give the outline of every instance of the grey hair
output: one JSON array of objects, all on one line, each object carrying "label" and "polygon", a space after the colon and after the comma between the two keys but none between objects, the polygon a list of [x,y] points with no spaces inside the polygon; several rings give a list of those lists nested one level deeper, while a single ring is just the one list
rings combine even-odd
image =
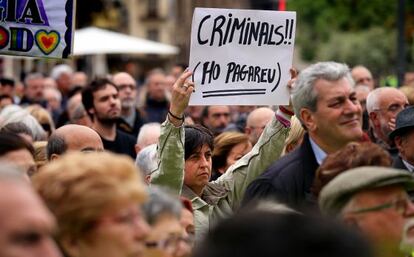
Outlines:
[{"label": "grey hair", "polygon": [[152,185],[149,189],[149,200],[144,204],[142,209],[145,214],[147,221],[150,225],[154,225],[162,215],[171,215],[176,218],[180,220],[182,205],[179,199],[169,194],[163,189]]},{"label": "grey hair", "polygon": [[53,154],[61,155],[66,152],[67,148],[66,142],[64,138],[60,135],[57,133],[52,133],[47,143],[46,149],[47,159],[50,161]]},{"label": "grey hair", "polygon": [[153,144],[144,148],[137,154],[135,164],[142,172],[144,177],[151,174],[151,173],[157,169],[158,165],[157,148],[157,144]]},{"label": "grey hair", "polygon": [[17,105],[9,105],[4,108],[0,113],[0,128],[1,128],[10,123],[21,122],[25,124],[31,131],[33,135],[33,141],[44,141],[46,138],[46,134],[44,130],[36,119],[26,110]]},{"label": "grey hair", "polygon": [[55,80],[59,79],[60,76],[65,73],[68,74],[72,74],[73,72],[73,70],[69,65],[65,64],[61,64],[56,66],[51,70],[50,77],[51,77]]},{"label": "grey hair", "polygon": [[33,134],[31,130],[27,125],[22,122],[11,122],[0,128],[0,132],[3,132],[15,134],[25,134],[29,136],[33,139]]},{"label": "grey hair", "polygon": [[[386,87],[380,87],[382,88],[377,88],[371,91],[368,95],[366,101],[366,108],[368,113],[374,112],[376,110],[380,107],[379,104],[380,95],[386,91],[392,90],[394,88]],[[399,89],[394,89],[397,90]]]},{"label": "grey hair", "polygon": [[300,72],[295,84],[292,94],[292,100],[294,111],[296,115],[303,125],[300,115],[300,111],[302,108],[306,108],[313,112],[316,112],[318,94],[314,89],[317,80],[321,79],[329,81],[336,81],[344,78],[348,80],[353,88],[355,84],[351,76],[349,68],[346,64],[344,64],[333,62],[320,62],[310,66],[304,70]]},{"label": "grey hair", "polygon": [[41,73],[37,72],[35,73],[31,73],[26,76],[24,80],[24,86],[27,86],[28,82],[32,80],[39,79],[43,79],[44,77],[45,76]]},{"label": "grey hair", "polygon": [[140,146],[145,146],[147,137],[151,134],[157,133],[160,134],[161,128],[161,124],[156,122],[152,122],[150,123],[144,124],[140,129],[137,136],[137,144]]},{"label": "grey hair", "polygon": [[63,101],[62,100],[62,95],[60,91],[58,89],[54,88],[45,88],[44,90],[44,94],[46,94],[46,91],[50,91],[55,99],[59,102]]}]

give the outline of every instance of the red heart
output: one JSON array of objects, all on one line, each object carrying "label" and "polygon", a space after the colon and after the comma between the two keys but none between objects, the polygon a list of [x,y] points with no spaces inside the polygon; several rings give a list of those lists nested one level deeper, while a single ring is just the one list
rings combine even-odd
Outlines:
[{"label": "red heart", "polygon": [[43,36],[42,35],[41,40],[45,48],[47,49],[51,47],[53,45],[55,38],[51,37]]}]

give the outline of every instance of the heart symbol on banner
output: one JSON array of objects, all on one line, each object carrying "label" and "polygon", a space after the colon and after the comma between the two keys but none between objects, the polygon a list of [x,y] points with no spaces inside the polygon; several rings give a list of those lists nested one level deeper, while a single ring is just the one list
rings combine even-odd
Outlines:
[{"label": "heart symbol on banner", "polygon": [[35,36],[37,45],[42,52],[47,55],[54,51],[58,45],[60,41],[60,36],[58,32],[53,30],[49,32],[48,32],[44,30],[41,30],[37,32]]}]

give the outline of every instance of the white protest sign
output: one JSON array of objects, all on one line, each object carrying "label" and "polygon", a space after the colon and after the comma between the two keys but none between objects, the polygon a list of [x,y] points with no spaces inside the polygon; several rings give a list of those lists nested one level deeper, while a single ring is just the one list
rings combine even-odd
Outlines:
[{"label": "white protest sign", "polygon": [[190,62],[190,68],[194,73],[192,78],[195,83],[195,91],[190,98],[190,105],[264,105],[289,104],[289,94],[286,85],[290,77],[289,70],[292,66],[296,23],[296,12],[289,12],[246,10],[203,8],[196,8],[193,17],[191,37]]},{"label": "white protest sign", "polygon": [[67,58],[72,52],[75,0],[0,0],[0,54],[15,55],[38,57]]}]

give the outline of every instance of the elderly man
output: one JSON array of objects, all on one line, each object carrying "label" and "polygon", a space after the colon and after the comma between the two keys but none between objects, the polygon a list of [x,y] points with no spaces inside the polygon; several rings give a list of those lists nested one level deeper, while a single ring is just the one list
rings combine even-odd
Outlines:
[{"label": "elderly man", "polygon": [[143,112],[144,118],[149,122],[157,122],[162,123],[167,115],[169,106],[169,102],[167,98],[165,80],[165,75],[163,71],[159,69],[153,69],[147,76],[145,86],[143,91],[141,91],[142,97],[140,104],[143,105],[141,109]]},{"label": "elderly man", "polygon": [[397,148],[399,153],[398,157],[394,159],[393,166],[395,168],[408,170],[414,173],[414,107],[410,107],[403,110],[397,115],[396,124],[396,128],[390,133],[389,137],[395,144]]},{"label": "elderly man", "polygon": [[370,90],[373,90],[375,87],[373,77],[371,73],[365,66],[359,65],[353,68],[351,72],[352,77],[354,80],[356,85],[363,85],[367,86]]},{"label": "elderly man", "polygon": [[247,116],[245,131],[245,132],[249,137],[249,139],[253,146],[256,144],[266,125],[272,118],[274,115],[274,111],[269,108],[265,107],[261,107],[254,110]]},{"label": "elderly man", "polygon": [[5,257],[59,257],[61,256],[55,243],[52,237],[55,230],[55,221],[52,215],[45,206],[29,184],[21,175],[20,171],[16,167],[1,163],[0,168],[0,256]]},{"label": "elderly man", "polygon": [[71,89],[71,81],[73,73],[73,69],[68,65],[64,64],[61,64],[54,67],[51,72],[50,75],[56,82],[57,87],[61,93],[62,95],[62,100],[61,105],[62,109],[65,109],[66,107],[68,96]]},{"label": "elderly man", "polygon": [[156,144],[158,143],[161,131],[161,124],[155,122],[153,123],[148,123],[142,126],[139,132],[137,137],[137,141],[135,145],[135,150],[137,154],[144,148],[152,144]]},{"label": "elderly man", "polygon": [[[406,224],[413,224],[414,211],[414,207],[407,194],[406,190],[412,190],[414,187],[414,179],[412,175],[405,171],[390,168],[378,167],[362,167],[349,170],[339,175],[326,185],[321,192],[319,199],[319,205],[322,212],[338,217],[348,224],[361,230],[367,237],[371,241],[376,254],[375,256],[385,257],[408,256],[400,251],[400,244],[403,237],[413,237],[412,234],[413,227],[403,230]],[[407,231],[407,235],[403,235],[403,231]]]},{"label": "elderly man", "polygon": [[119,91],[119,96],[121,103],[121,118],[118,123],[116,127],[124,132],[136,137],[142,125],[146,122],[143,118],[140,112],[137,108],[137,103],[136,105],[137,97],[137,87],[135,79],[132,76],[125,72],[121,72],[114,75],[112,79],[113,82],[117,87]]},{"label": "elderly man", "polygon": [[393,142],[387,137],[395,125],[395,119],[398,113],[408,105],[407,97],[399,90],[394,88],[384,87],[382,88],[378,88],[370,92],[367,98],[366,106],[370,122],[370,134],[371,140],[381,146],[391,154],[393,158],[396,158],[398,152]]},{"label": "elderly man", "polygon": [[301,72],[296,81],[292,96],[293,107],[296,115],[307,131],[301,145],[293,151],[273,163],[264,174],[251,183],[246,191],[244,202],[259,198],[272,198],[287,204],[291,207],[298,208],[315,204],[309,193],[314,177],[315,171],[327,155],[338,150],[349,142],[361,140],[363,135],[361,124],[361,105],[357,99],[353,81],[347,66],[343,64],[331,62],[321,62],[311,66]]},{"label": "elderly man", "polygon": [[19,104],[25,106],[33,104],[38,104],[42,106],[42,107],[46,107],[47,103],[45,99],[44,98],[43,89],[44,91],[44,76],[40,73],[32,73],[28,75],[27,75],[24,81],[24,94]]},{"label": "elderly man", "polygon": [[73,151],[89,152],[92,151],[103,151],[103,144],[101,139],[98,133],[92,129],[85,126],[77,125],[73,124],[69,124],[61,127],[54,131],[50,137],[48,141],[47,148],[47,160],[53,160],[57,159],[66,152]]}]

